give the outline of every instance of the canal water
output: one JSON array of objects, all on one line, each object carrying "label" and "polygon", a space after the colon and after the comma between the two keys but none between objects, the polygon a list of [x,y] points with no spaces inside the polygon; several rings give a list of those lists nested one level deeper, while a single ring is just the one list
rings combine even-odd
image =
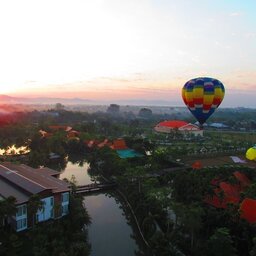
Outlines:
[{"label": "canal water", "polygon": [[[139,251],[139,247],[136,242],[135,237],[137,237],[134,233],[131,225],[127,223],[127,219],[124,210],[122,209],[122,205],[115,194],[107,194],[101,193],[99,194],[93,194],[84,197],[84,204],[91,218],[91,224],[88,229],[89,239],[92,249],[91,256],[135,256],[137,251]],[[88,173],[89,164],[85,163],[82,167],[77,164],[70,163],[69,161],[65,169],[61,174],[59,178],[66,178],[71,179],[72,175],[74,175],[78,185],[84,185],[92,183],[91,177]]]},{"label": "canal water", "polygon": [[66,166],[65,170],[62,171],[60,175],[60,179],[64,179],[65,178],[69,180],[73,179],[72,178],[72,176],[74,176],[77,183],[77,185],[85,185],[93,183],[92,178],[88,173],[88,170],[90,166],[88,162],[84,162],[82,166],[78,166],[80,165],[76,163],[73,163],[69,161]]},{"label": "canal water", "polygon": [[123,211],[120,207],[120,203],[116,202],[114,197],[110,196],[106,194],[99,194],[97,195],[86,196],[84,202],[89,214],[92,218],[92,223],[89,229],[89,239],[91,243],[92,249],[91,256],[113,256],[118,255],[127,256],[131,256],[135,255],[135,251],[139,249],[133,237],[133,232],[131,227],[127,224],[125,216]]}]

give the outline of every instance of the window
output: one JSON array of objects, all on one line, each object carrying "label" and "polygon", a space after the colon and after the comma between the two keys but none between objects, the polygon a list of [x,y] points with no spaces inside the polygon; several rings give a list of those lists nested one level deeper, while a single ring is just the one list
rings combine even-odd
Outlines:
[{"label": "window", "polygon": [[64,203],[65,202],[69,202],[69,193],[67,192],[68,193],[63,193],[62,196],[62,202]]},{"label": "window", "polygon": [[50,199],[50,205],[53,206],[54,204],[54,198],[52,196]]},{"label": "window", "polygon": [[20,217],[26,215],[27,213],[27,206],[26,205],[22,205],[17,207],[16,217]]},{"label": "window", "polygon": [[62,205],[62,215],[64,215],[68,214],[69,210],[68,212],[68,205]]},{"label": "window", "polygon": [[22,218],[24,219],[17,220],[17,231],[19,231],[27,228],[27,218]]}]

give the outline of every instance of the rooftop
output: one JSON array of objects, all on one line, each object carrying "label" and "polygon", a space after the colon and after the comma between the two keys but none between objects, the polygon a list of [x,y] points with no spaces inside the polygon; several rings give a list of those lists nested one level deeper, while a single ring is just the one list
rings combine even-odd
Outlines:
[{"label": "rooftop", "polygon": [[14,164],[7,162],[0,164],[0,194],[4,197],[13,196],[17,199],[17,203],[21,203],[26,201],[31,195],[39,193],[46,190],[51,190],[52,193],[57,193],[61,192],[70,191],[67,183],[55,177],[58,173],[55,171],[48,168],[43,168],[35,169],[23,164],[19,165]]},{"label": "rooftop", "polygon": [[165,121],[161,122],[156,126],[163,126],[173,128],[179,128],[188,124],[187,122],[179,120],[172,120],[168,121]]}]

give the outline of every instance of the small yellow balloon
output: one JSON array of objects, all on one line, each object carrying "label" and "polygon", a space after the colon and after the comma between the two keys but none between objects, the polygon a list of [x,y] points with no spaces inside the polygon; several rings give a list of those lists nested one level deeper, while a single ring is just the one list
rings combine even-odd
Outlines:
[{"label": "small yellow balloon", "polygon": [[256,160],[256,148],[254,147],[252,147],[248,149],[246,153],[246,158],[249,160]]}]

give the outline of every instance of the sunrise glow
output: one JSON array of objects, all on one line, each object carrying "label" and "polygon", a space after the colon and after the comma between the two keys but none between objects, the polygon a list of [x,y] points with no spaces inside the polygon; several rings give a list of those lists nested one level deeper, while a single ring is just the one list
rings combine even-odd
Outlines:
[{"label": "sunrise glow", "polygon": [[98,0],[93,1],[71,0],[40,1],[28,0],[21,1],[11,0],[9,1],[0,1],[0,30],[1,34],[0,49],[0,94],[31,97],[48,96],[105,99],[139,99],[170,100],[170,104],[182,104],[180,90],[186,81],[194,77],[205,76],[215,77],[223,82],[227,90],[225,106],[237,106],[236,97],[244,95],[238,104],[252,106],[254,102],[252,95],[256,93],[255,85],[256,75],[256,19],[254,14],[256,4],[254,0],[242,1],[214,1],[196,0],[192,1],[142,0],[138,1]]}]

